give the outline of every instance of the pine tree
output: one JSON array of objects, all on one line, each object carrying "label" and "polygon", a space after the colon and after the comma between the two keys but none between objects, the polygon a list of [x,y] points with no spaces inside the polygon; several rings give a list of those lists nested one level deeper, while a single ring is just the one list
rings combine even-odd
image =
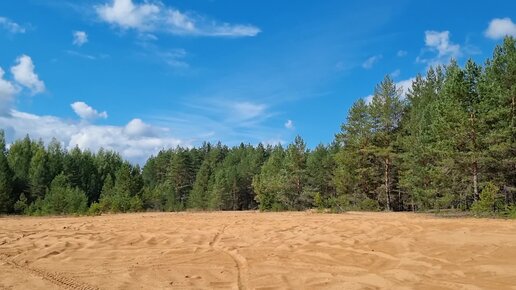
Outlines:
[{"label": "pine tree", "polygon": [[29,174],[30,200],[40,199],[44,198],[45,192],[50,182],[48,158],[47,154],[42,144],[40,144],[35,151],[30,164]]},{"label": "pine tree", "polygon": [[172,157],[169,168],[168,172],[167,181],[177,195],[179,204],[185,208],[189,193],[192,188],[194,182],[195,174],[192,163],[191,157],[188,151],[180,148],[178,148]]},{"label": "pine tree", "polygon": [[[322,204],[328,204],[328,200],[335,198],[335,188],[333,184],[335,168],[335,162],[334,155],[331,148],[327,147],[320,143],[307,157],[307,189],[313,193],[319,193]],[[335,151],[337,148],[333,147]]]},{"label": "pine tree", "polygon": [[281,197],[284,193],[285,187],[284,163],[285,155],[285,151],[281,145],[277,145],[272,150],[269,159],[265,162],[260,171],[253,179],[252,185],[254,190],[256,193],[255,199],[259,206],[260,210],[264,211],[269,210],[280,210],[285,208],[281,201]]},{"label": "pine tree", "polygon": [[61,143],[56,139],[54,137],[48,145],[47,149],[49,177],[52,180],[58,175],[63,172],[64,168],[64,158],[66,151],[62,148]]},{"label": "pine tree", "polygon": [[215,181],[215,173],[224,159],[226,154],[225,150],[218,146],[212,146],[208,143],[204,143],[202,151],[204,156],[203,161],[198,171],[190,193],[188,199],[188,207],[196,209],[208,209],[210,202],[210,198],[212,194]]},{"label": "pine tree", "polygon": [[384,192],[386,209],[391,210],[394,206],[394,200],[392,192],[394,188],[395,182],[398,153],[396,146],[397,135],[399,132],[404,105],[401,99],[401,91],[396,86],[390,76],[386,76],[384,80],[377,86],[370,106],[370,112],[372,123],[372,146],[368,149],[372,151],[378,162],[382,164],[383,170],[383,185],[377,189],[378,193]]},{"label": "pine tree", "polygon": [[487,61],[485,68],[485,72],[479,86],[482,95],[483,95],[481,107],[482,115],[481,123],[484,131],[483,142],[487,149],[484,162],[485,172],[487,179],[498,185],[502,190],[506,203],[516,203],[516,40],[512,37],[506,37],[501,45],[498,45],[495,49],[492,59]]},{"label": "pine tree", "polygon": [[78,187],[87,194],[89,204],[90,204],[99,200],[100,193],[102,188],[102,183],[100,180],[94,156],[89,150],[82,151],[78,147],[74,147],[64,158],[64,171],[73,187]]},{"label": "pine tree", "polygon": [[15,198],[18,199],[19,195],[24,192],[28,193],[29,189],[29,170],[33,152],[32,147],[33,145],[31,140],[28,135],[26,137],[20,140],[16,140],[10,147],[7,156],[8,161],[9,165],[13,172],[13,189],[15,193]]},{"label": "pine tree", "polygon": [[420,209],[424,210],[433,208],[438,186],[436,174],[439,158],[432,145],[435,141],[433,134],[432,127],[434,107],[439,97],[444,77],[441,66],[436,69],[430,68],[425,78],[421,76],[417,76],[410,89],[407,95],[408,105],[402,124],[401,136],[399,142],[402,152],[401,156],[402,162],[400,176],[400,187],[405,193],[407,203],[410,204],[410,209],[414,211]]},{"label": "pine tree", "polygon": [[48,193],[41,202],[42,208],[37,210],[44,214],[78,214],[85,213],[87,209],[87,197],[80,189],[71,187],[66,175],[60,173],[52,182]]},{"label": "pine tree", "polygon": [[335,172],[334,182],[339,199],[339,203],[335,200],[336,205],[341,208],[346,206],[349,202],[353,208],[361,208],[362,201],[376,200],[378,198],[373,193],[376,186],[373,182],[375,179],[374,157],[372,153],[369,149],[372,145],[372,122],[369,107],[364,100],[360,99],[353,104],[350,110],[346,121],[341,127],[341,133],[337,134],[336,139],[341,146],[335,156],[336,167]]},{"label": "pine tree", "polygon": [[13,195],[12,172],[9,166],[6,155],[6,150],[5,135],[3,130],[0,130],[0,214],[4,214],[13,212],[13,207],[16,199]]},{"label": "pine tree", "polygon": [[309,193],[305,192],[305,187],[307,182],[306,161],[307,152],[306,151],[306,145],[303,139],[298,134],[293,143],[288,146],[284,160],[285,166],[284,178],[286,182],[284,185],[283,194],[280,196],[282,201],[287,209],[298,210],[303,208],[310,203],[310,198]]}]

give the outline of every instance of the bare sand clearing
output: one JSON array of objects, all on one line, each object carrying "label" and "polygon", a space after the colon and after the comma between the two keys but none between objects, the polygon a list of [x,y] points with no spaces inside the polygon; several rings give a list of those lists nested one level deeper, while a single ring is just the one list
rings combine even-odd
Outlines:
[{"label": "bare sand clearing", "polygon": [[0,289],[155,289],[166,288],[189,289],[350,289],[516,289],[516,221],[477,219],[447,219],[403,213],[348,213],[342,215],[298,213],[218,212],[214,213],[161,213],[114,215],[96,217],[38,218],[0,218]]}]

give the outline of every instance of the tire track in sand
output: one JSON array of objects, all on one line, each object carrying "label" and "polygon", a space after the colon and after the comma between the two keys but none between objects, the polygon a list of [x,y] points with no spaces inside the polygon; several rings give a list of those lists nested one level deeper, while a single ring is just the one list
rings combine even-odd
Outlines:
[{"label": "tire track in sand", "polygon": [[15,268],[29,273],[48,281],[53,284],[61,287],[62,288],[76,290],[100,290],[96,286],[90,285],[86,283],[80,282],[61,273],[53,272],[55,273],[50,272],[40,269],[30,267],[5,258],[5,256],[0,256],[0,260],[3,260],[6,264],[11,266]]},{"label": "tire track in sand", "polygon": [[211,241],[210,240],[209,246],[213,249],[223,253],[229,256],[235,263],[237,270],[238,278],[237,282],[238,282],[238,290],[244,290],[248,289],[247,284],[247,269],[248,267],[247,262],[244,257],[243,257],[236,252],[236,250],[230,250],[223,247],[219,245],[221,238],[225,231],[228,225],[224,225],[221,230],[216,233]]}]

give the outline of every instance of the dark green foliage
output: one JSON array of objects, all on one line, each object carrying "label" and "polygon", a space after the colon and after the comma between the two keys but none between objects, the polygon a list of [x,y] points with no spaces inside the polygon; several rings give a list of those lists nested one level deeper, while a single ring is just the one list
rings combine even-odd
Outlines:
[{"label": "dark green foliage", "polygon": [[421,211],[446,209],[471,210],[480,215],[503,214],[516,217],[516,44],[514,38],[508,36],[483,66],[469,60],[462,67],[454,60],[448,65],[428,69],[426,75],[417,75],[405,96],[388,75],[376,86],[370,104],[361,99],[354,103],[333,143],[327,146],[320,144],[311,151],[299,135],[286,147],[241,144],[231,148],[220,144],[203,143],[201,147],[165,149],[148,159],[143,167],[125,162],[118,153],[102,149],[95,153],[76,147],[67,152],[56,139],[45,148],[43,143],[26,137],[7,146],[4,135],[0,129],[0,214],[100,214],[104,212],[210,210],[241,210],[258,209],[266,211],[301,210],[315,207],[322,211],[369,210]]},{"label": "dark green foliage", "polygon": [[11,170],[13,174],[13,189],[16,194],[16,200],[22,192],[28,193],[29,189],[29,172],[33,151],[32,152],[33,143],[27,135],[24,139],[18,140],[11,145],[7,154],[8,163]]},{"label": "dark green foliage", "polygon": [[281,201],[281,198],[284,193],[285,187],[284,165],[285,151],[281,145],[277,145],[272,151],[269,158],[261,168],[260,173],[255,176],[253,180],[252,185],[256,194],[255,199],[259,206],[260,210],[281,210],[285,208]]},{"label": "dark green foliage", "polygon": [[100,197],[99,206],[102,211],[113,212],[120,212],[139,211],[143,210],[143,204],[141,197],[143,182],[140,172],[139,166],[133,166],[128,163],[123,163],[115,173],[115,179],[114,182],[110,175],[108,175],[104,183]]},{"label": "dark green foliage", "polygon": [[29,209],[29,214],[49,214],[53,215],[72,214],[84,214],[88,209],[87,198],[83,191],[78,188],[72,187],[68,179],[63,173],[54,178],[51,184],[48,192],[43,199],[39,199],[36,203],[37,205]]},{"label": "dark green foliage", "polygon": [[497,186],[490,182],[483,188],[480,194],[479,199],[474,202],[471,207],[472,211],[478,214],[492,213],[500,209],[497,201],[500,190]]},{"label": "dark green foliage", "polygon": [[95,156],[89,151],[83,151],[76,147],[75,147],[64,157],[64,172],[68,177],[72,186],[77,187],[85,192],[88,198],[88,203],[90,204],[99,199],[99,195],[102,185],[99,175],[98,169],[95,163]]},{"label": "dark green foliage", "polygon": [[31,200],[41,199],[44,198],[47,187],[51,179],[49,167],[48,158],[46,151],[43,146],[38,144],[34,151],[34,154],[31,160],[29,171],[29,188],[30,196]]},{"label": "dark green foliage", "polygon": [[12,212],[14,208],[13,207],[16,200],[13,194],[13,185],[12,176],[13,174],[7,160],[6,153],[4,131],[0,129],[0,214],[3,214]]}]

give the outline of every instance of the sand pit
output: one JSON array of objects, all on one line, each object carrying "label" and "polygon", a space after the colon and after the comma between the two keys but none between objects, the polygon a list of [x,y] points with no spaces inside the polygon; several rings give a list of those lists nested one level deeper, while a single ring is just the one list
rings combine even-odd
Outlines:
[{"label": "sand pit", "polygon": [[37,218],[0,218],[0,289],[160,289],[164,288],[187,289],[374,289],[378,288],[399,289],[516,289],[516,221],[477,219],[447,219],[403,213],[349,213],[340,215],[300,213],[218,212],[214,213],[160,213],[113,215],[95,217]]}]

